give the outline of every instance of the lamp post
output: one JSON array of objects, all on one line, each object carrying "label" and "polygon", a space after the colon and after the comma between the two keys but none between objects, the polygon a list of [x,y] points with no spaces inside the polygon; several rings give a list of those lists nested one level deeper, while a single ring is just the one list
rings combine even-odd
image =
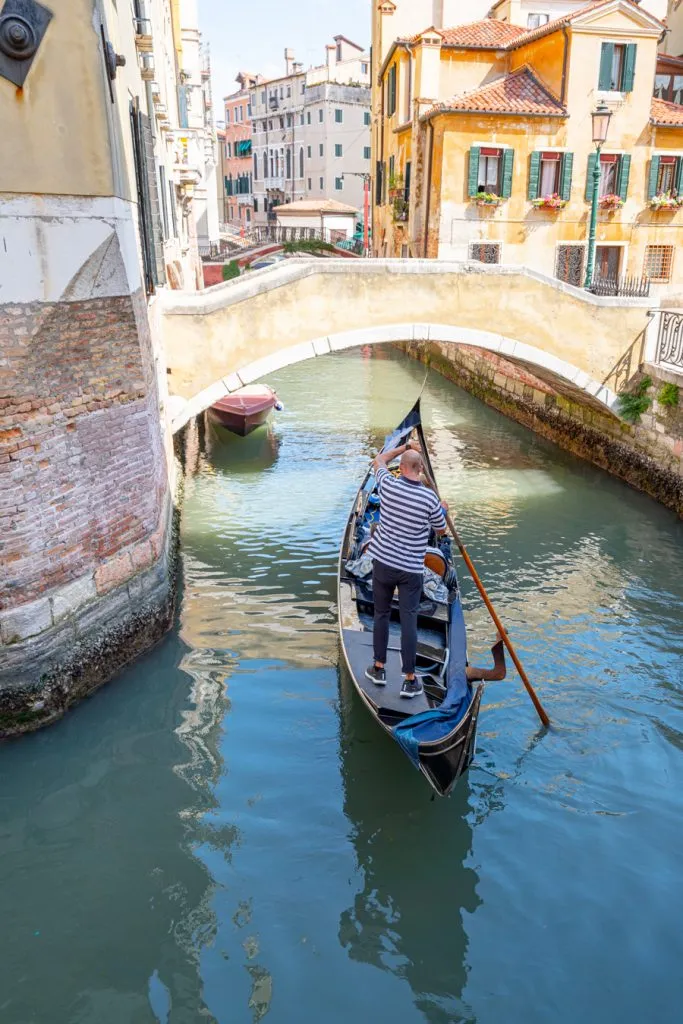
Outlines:
[{"label": "lamp post", "polygon": [[596,156],[593,170],[592,197],[585,280],[584,286],[587,290],[592,283],[595,255],[597,219],[600,175],[600,155],[601,149],[606,140],[611,116],[611,112],[603,99],[592,113],[592,139],[596,149]]}]

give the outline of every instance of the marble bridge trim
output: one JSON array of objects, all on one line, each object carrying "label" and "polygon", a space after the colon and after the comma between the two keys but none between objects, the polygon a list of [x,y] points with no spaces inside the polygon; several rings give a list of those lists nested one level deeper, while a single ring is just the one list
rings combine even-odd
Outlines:
[{"label": "marble bridge trim", "polygon": [[613,412],[618,397],[613,391],[570,363],[529,344],[493,332],[445,324],[409,322],[364,328],[324,335],[309,341],[288,347],[270,355],[254,361],[226,375],[188,400],[176,396],[169,399],[171,430],[175,433],[221,398],[280,369],[308,359],[364,345],[407,341],[444,343],[487,350],[529,367],[547,371],[560,381],[587,395],[609,412]]}]

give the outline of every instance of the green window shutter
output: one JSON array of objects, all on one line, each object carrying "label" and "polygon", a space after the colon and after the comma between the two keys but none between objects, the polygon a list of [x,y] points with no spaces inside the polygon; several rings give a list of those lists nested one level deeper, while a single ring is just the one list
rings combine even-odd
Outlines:
[{"label": "green window shutter", "polygon": [[618,193],[622,200],[626,201],[627,197],[629,178],[630,173],[631,155],[625,154],[620,157],[618,180]]},{"label": "green window shutter", "polygon": [[676,166],[674,178],[675,186],[677,193],[680,194],[683,188],[683,158],[678,157],[676,161]]},{"label": "green window shutter", "polygon": [[561,198],[565,201],[569,201],[571,197],[572,174],[573,164],[573,153],[568,152],[563,155],[562,162],[560,188],[560,192]]},{"label": "green window shutter", "polygon": [[657,194],[657,185],[660,163],[660,158],[657,156],[653,156],[651,160],[647,191],[647,199],[650,200]]},{"label": "green window shutter", "polygon": [[633,92],[634,86],[636,52],[637,48],[636,44],[626,44],[621,90],[624,92]]},{"label": "green window shutter", "polygon": [[394,65],[392,69],[392,115],[396,110],[396,102],[397,80],[397,74],[396,65]]},{"label": "green window shutter", "polygon": [[540,167],[541,153],[537,151],[531,153],[529,168],[528,193],[528,200],[532,200],[539,197],[539,187]]},{"label": "green window shutter", "polygon": [[592,200],[593,186],[593,177],[597,159],[598,158],[596,153],[591,153],[588,158],[586,182],[585,195],[585,199],[590,202]]},{"label": "green window shutter", "polygon": [[609,42],[602,42],[598,89],[602,91],[611,91],[611,79],[614,54],[614,44]]},{"label": "green window shutter", "polygon": [[512,178],[514,154],[514,150],[510,149],[505,149],[503,155],[502,180],[502,184],[501,193],[502,197],[507,198],[511,197],[512,185]]},{"label": "green window shutter", "polygon": [[471,197],[477,195],[479,170],[480,150],[480,146],[474,146],[470,148],[469,155],[468,188],[468,196]]}]

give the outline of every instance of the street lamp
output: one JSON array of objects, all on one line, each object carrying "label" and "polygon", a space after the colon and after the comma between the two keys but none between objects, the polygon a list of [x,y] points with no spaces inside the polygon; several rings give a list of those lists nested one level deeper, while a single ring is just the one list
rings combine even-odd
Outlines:
[{"label": "street lamp", "polygon": [[585,280],[584,286],[587,290],[592,284],[595,254],[600,174],[600,151],[606,140],[612,114],[603,99],[592,113],[592,140],[596,148],[596,156],[593,170],[592,199]]}]

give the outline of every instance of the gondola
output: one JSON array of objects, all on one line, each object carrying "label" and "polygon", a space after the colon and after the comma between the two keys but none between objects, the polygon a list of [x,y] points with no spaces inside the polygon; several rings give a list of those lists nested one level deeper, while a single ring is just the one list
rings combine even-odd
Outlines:
[{"label": "gondola", "polygon": [[[417,673],[423,677],[424,695],[409,700],[398,695],[402,684],[398,601],[393,604],[386,668],[387,684],[379,687],[365,676],[365,670],[372,661],[373,599],[369,560],[364,553],[380,509],[374,474],[370,469],[362,483],[347,522],[340,553],[338,585],[339,628],[344,659],[359,696],[380,726],[395,739],[437,794],[445,797],[472,762],[475,751],[477,722],[483,691],[483,682],[473,688],[466,678],[466,633],[457,574],[453,562],[450,539],[431,534],[425,564],[428,571],[419,611]],[[418,401],[408,415],[384,443],[383,452],[404,444],[412,437],[419,441],[430,479],[434,478],[424,438]]]}]

